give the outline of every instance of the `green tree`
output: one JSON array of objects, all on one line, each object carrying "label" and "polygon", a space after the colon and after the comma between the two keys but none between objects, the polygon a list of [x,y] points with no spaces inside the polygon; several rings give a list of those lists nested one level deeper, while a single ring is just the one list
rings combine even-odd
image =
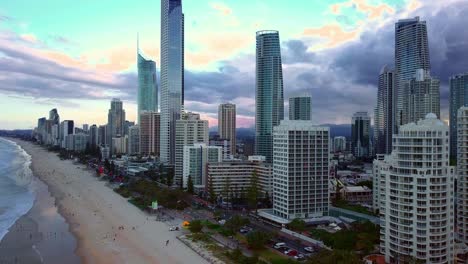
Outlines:
[{"label": "green tree", "polygon": [[241,227],[250,223],[249,219],[245,218],[242,217],[238,215],[235,215],[228,220],[226,222],[224,225],[224,227],[233,233],[236,233]]},{"label": "green tree", "polygon": [[295,218],[297,219],[292,220],[288,225],[288,227],[292,230],[300,232],[304,231],[306,229],[306,225],[305,221]]},{"label": "green tree", "polygon": [[257,172],[255,171],[252,173],[250,185],[247,190],[247,197],[250,207],[255,209],[255,210],[257,213],[258,201],[260,193],[260,192],[258,184],[258,179]]},{"label": "green tree", "polygon": [[192,220],[194,221],[190,222],[189,226],[189,230],[193,233],[197,233],[201,232],[201,231],[203,227],[203,226],[200,220]]},{"label": "green tree", "polygon": [[[223,201],[224,201],[229,204],[229,201],[230,203],[231,187],[230,180],[228,177],[225,182],[225,184],[223,190]],[[229,205],[228,204],[228,209],[229,207]]]},{"label": "green tree", "polygon": [[209,178],[208,184],[208,188],[209,198],[210,202],[214,204],[215,202],[216,204],[216,195],[214,190],[213,181],[210,179]]},{"label": "green tree", "polygon": [[360,264],[363,262],[362,261],[355,253],[351,251],[337,250],[327,251],[329,250],[321,250],[316,254],[312,255],[307,262],[307,264],[327,264],[331,263],[340,264]]},{"label": "green tree", "polygon": [[194,187],[192,179],[190,174],[188,177],[187,186],[187,192],[191,194],[195,193],[194,192]]},{"label": "green tree", "polygon": [[260,231],[253,231],[247,235],[247,242],[249,246],[253,249],[262,249],[272,236],[271,234],[266,232]]}]

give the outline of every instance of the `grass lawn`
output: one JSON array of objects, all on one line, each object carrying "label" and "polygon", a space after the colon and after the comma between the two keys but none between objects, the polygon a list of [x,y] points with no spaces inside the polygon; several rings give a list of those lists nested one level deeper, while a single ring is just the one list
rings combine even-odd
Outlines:
[{"label": "grass lawn", "polygon": [[259,258],[262,259],[269,261],[272,264],[293,264],[297,263],[297,262],[285,256],[279,252],[275,251],[271,249],[262,249],[264,250],[255,251],[255,254],[258,254]]},{"label": "grass lawn", "polygon": [[360,205],[357,205],[351,204],[343,200],[339,200],[334,202],[333,205],[339,208],[341,208],[364,214],[375,216],[378,216],[375,213]]}]

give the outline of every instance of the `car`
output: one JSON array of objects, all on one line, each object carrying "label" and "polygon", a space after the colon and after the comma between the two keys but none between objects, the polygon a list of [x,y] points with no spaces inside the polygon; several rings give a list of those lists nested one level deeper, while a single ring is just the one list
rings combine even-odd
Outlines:
[{"label": "car", "polygon": [[226,220],[222,219],[217,222],[221,225],[224,225],[226,222]]},{"label": "car", "polygon": [[286,243],[283,242],[279,242],[275,244],[274,247],[276,249],[280,249],[278,248],[282,247],[286,246]]},{"label": "car", "polygon": [[303,254],[299,254],[295,256],[294,255],[294,259],[295,259],[299,261],[305,260],[305,256]]},{"label": "car", "polygon": [[294,256],[298,255],[298,251],[293,249],[290,249],[284,252],[285,255],[286,253],[286,255],[294,257]]},{"label": "car", "polygon": [[304,247],[304,250],[308,252],[313,253],[314,252],[314,248],[312,247]]},{"label": "car", "polygon": [[279,252],[283,252],[289,250],[290,248],[286,246],[282,246],[284,247],[281,247],[277,249]]},{"label": "car", "polygon": [[169,228],[169,231],[178,231],[179,229],[179,227],[177,226],[173,226]]}]

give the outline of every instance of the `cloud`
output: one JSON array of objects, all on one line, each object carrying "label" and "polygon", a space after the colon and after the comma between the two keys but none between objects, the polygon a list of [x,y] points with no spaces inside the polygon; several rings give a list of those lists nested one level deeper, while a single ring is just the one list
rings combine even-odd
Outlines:
[{"label": "cloud", "polygon": [[[354,8],[358,11],[366,14],[368,19],[372,20],[377,19],[381,17],[385,14],[394,14],[395,10],[390,6],[384,3],[378,5],[374,5],[368,4],[366,0],[350,0],[348,1],[331,5],[330,7],[332,14],[338,15],[342,13],[342,7]],[[413,7],[417,4],[413,3],[411,7]]]},{"label": "cloud", "polygon": [[326,40],[325,42],[316,45],[311,48],[316,49],[332,48],[344,43],[355,39],[359,36],[360,30],[358,29],[347,31],[342,28],[342,26],[337,23],[328,24],[320,27],[314,28],[308,28],[303,31],[303,36],[308,37],[312,37]]},{"label": "cloud", "polygon": [[215,2],[210,4],[210,6],[214,9],[218,11],[222,14],[226,16],[228,16],[232,14],[232,9],[224,3],[219,2]]}]

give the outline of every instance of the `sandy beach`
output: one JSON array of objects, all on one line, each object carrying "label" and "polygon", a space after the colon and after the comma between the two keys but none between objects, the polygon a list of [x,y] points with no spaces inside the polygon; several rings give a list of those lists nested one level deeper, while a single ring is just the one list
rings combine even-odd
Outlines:
[{"label": "sandy beach", "polygon": [[[93,176],[94,172],[88,170],[82,165],[78,165],[69,160],[60,160],[56,153],[49,152],[41,147],[28,142],[14,140],[32,156],[32,172],[48,185],[50,192],[56,199],[60,214],[66,219],[70,226],[71,232],[76,236],[78,243],[76,253],[84,263],[189,263],[208,263],[201,257],[176,238],[183,231],[171,232],[167,223],[156,221],[154,217],[149,217],[116,193],[104,183]],[[168,239],[170,244],[165,246]]]}]

